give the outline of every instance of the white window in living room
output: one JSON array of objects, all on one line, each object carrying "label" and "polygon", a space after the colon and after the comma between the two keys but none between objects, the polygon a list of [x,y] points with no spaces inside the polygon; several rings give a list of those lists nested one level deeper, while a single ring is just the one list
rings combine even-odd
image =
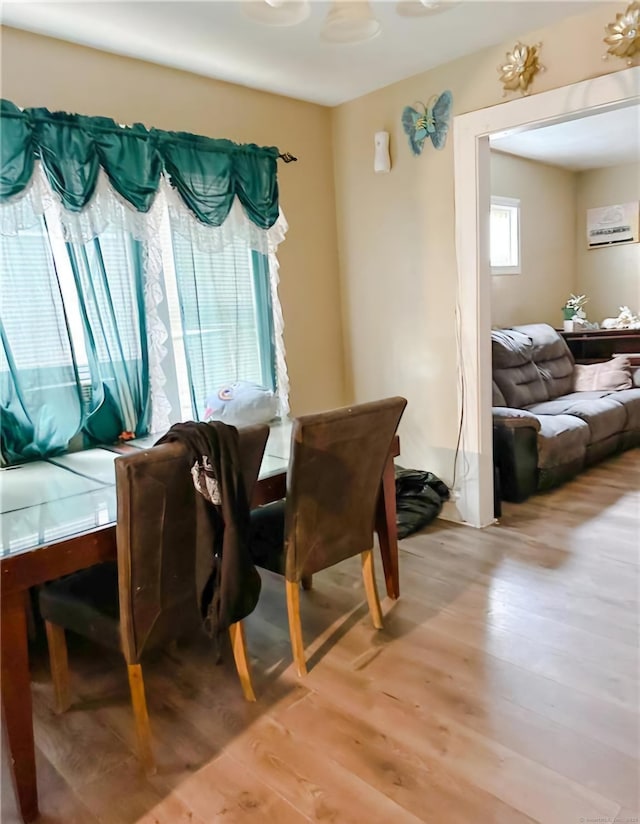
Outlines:
[{"label": "white window in living room", "polygon": [[490,224],[490,258],[492,275],[521,274],[520,247],[520,199],[492,196],[491,201]]}]

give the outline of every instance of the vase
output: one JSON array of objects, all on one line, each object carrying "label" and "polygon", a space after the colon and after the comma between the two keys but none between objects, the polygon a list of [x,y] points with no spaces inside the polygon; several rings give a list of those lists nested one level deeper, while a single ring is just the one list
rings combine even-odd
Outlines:
[{"label": "vase", "polygon": [[563,322],[563,331],[568,332],[573,332],[574,330],[574,321],[572,320],[566,320],[566,318]]}]

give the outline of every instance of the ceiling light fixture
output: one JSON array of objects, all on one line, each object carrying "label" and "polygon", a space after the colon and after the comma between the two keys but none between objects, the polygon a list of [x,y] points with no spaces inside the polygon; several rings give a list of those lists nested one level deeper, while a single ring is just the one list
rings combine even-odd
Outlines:
[{"label": "ceiling light fixture", "polygon": [[270,26],[293,26],[305,21],[309,17],[311,9],[309,0],[250,0],[240,4],[245,16],[254,22]]},{"label": "ceiling light fixture", "polygon": [[461,0],[397,0],[396,9],[398,15],[405,17],[416,17],[436,14],[444,11],[458,4]]},{"label": "ceiling light fixture", "polygon": [[328,13],[321,31],[321,39],[331,43],[346,43],[350,44],[368,41],[378,36],[381,31],[381,25],[375,17],[367,0],[334,0]]},{"label": "ceiling light fixture", "polygon": [[[326,42],[336,44],[355,44],[372,40],[382,32],[382,26],[373,13],[369,0],[332,0],[321,31],[321,38]],[[269,26],[293,26],[305,21],[311,13],[311,0],[242,0],[240,5],[245,16],[254,22]],[[457,5],[462,0],[396,0],[395,7],[397,14],[403,17],[417,17],[439,13]]]}]

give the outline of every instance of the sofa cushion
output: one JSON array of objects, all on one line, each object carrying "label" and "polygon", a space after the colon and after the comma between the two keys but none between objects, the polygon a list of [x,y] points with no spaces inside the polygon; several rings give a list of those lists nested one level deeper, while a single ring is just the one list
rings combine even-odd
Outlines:
[{"label": "sofa cushion", "polygon": [[531,355],[546,388],[549,400],[573,390],[574,360],[566,343],[556,330],[548,324],[541,323],[513,327],[513,331],[517,331],[531,340]]},{"label": "sofa cushion", "polygon": [[640,388],[633,387],[632,389],[619,389],[615,391],[601,389],[591,392],[572,392],[568,395],[564,395],[560,398],[556,398],[557,401],[581,401],[586,399],[601,398],[608,398],[624,407],[627,417],[627,421],[623,431],[637,430],[640,431]]},{"label": "sofa cushion", "polygon": [[580,418],[570,415],[557,414],[559,415],[537,415],[541,427],[537,437],[538,451],[538,465],[540,469],[583,461],[590,435],[589,426]]},{"label": "sofa cushion", "polygon": [[563,401],[570,402],[568,401],[590,400],[602,398],[611,395],[611,390],[593,390],[589,391],[571,392],[553,399],[556,401]]},{"label": "sofa cushion", "polygon": [[584,364],[575,364],[573,387],[574,391],[606,390],[613,391],[631,388],[632,382],[629,360],[626,356],[618,356],[602,363]]},{"label": "sofa cushion", "polygon": [[636,430],[640,432],[640,388],[630,388],[610,393],[607,397],[624,407],[627,416],[624,431],[629,431]]},{"label": "sofa cushion", "polygon": [[535,405],[535,413],[540,414],[547,412],[552,414],[554,410],[569,408],[569,404],[595,399],[608,398],[623,406],[626,412],[626,424],[623,431],[640,430],[640,388],[634,388],[619,390],[599,390],[569,393],[547,403],[550,404],[558,404],[562,402],[564,406],[551,406],[541,404]]},{"label": "sofa cushion", "polygon": [[501,391],[494,380],[492,380],[492,407],[506,407],[506,401]]},{"label": "sofa cushion", "polygon": [[506,405],[515,408],[524,408],[534,403],[546,401],[549,396],[538,371],[533,363],[502,370],[494,370],[494,378],[505,399]]},{"label": "sofa cushion", "polygon": [[515,330],[493,330],[492,335],[492,350],[493,378],[504,398],[508,407],[521,408],[537,402],[546,401],[549,396],[538,370],[532,360],[533,345],[529,337]]},{"label": "sofa cushion", "polygon": [[528,336],[511,329],[492,330],[491,336],[492,340],[492,363],[494,368],[502,369],[525,365],[532,362],[532,356],[533,348],[531,340]]},{"label": "sofa cushion", "polygon": [[620,433],[625,430],[627,421],[627,412],[622,404],[610,397],[606,397],[591,399],[575,399],[575,395],[564,399],[558,399],[529,406],[527,410],[537,415],[571,415],[581,419],[588,425],[590,432],[589,443],[595,443]]}]

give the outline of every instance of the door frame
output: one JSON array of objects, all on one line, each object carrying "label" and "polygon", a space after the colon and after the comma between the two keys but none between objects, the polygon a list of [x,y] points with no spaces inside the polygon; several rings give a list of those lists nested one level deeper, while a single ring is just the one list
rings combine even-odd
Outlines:
[{"label": "door frame", "polygon": [[458,368],[460,374],[458,403],[461,416],[460,446],[457,467],[458,482],[457,505],[464,522],[475,527],[486,526],[494,521],[491,395],[491,283],[489,247],[490,181],[490,160],[489,137],[528,130],[640,103],[640,67],[632,67],[542,93],[456,116],[453,125],[454,144],[455,226],[458,287],[457,340]]}]

